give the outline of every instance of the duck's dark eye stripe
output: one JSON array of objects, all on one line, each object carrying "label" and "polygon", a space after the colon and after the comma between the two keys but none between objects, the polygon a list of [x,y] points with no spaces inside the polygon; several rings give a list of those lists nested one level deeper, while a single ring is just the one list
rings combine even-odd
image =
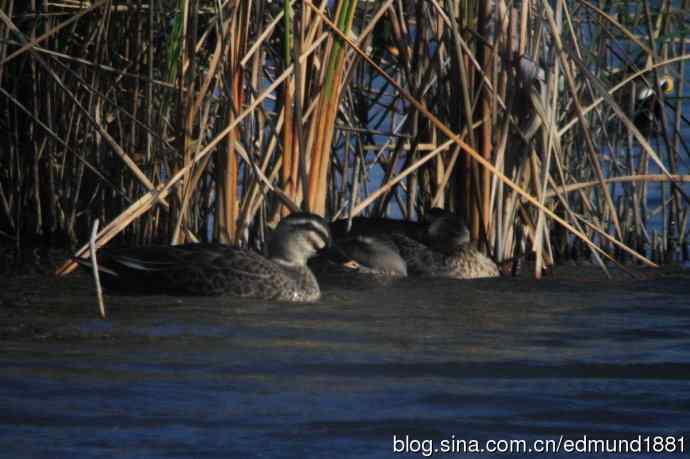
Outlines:
[{"label": "duck's dark eye stripe", "polygon": [[324,245],[329,245],[331,240],[331,235],[329,226],[322,218],[317,215],[308,213],[300,212],[289,216],[281,222],[289,225],[292,230],[300,230],[316,234],[322,241]]},{"label": "duck's dark eye stripe", "polygon": [[308,231],[312,231],[318,234],[321,239],[326,242],[330,240],[330,235],[328,230],[323,226],[311,221],[306,221],[302,223],[293,224],[293,228]]}]

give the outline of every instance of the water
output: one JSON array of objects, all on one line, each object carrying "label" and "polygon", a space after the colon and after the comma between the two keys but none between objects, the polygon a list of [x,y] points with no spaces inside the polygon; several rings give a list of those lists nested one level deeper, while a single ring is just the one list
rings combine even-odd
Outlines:
[{"label": "water", "polygon": [[[2,287],[0,314],[2,349],[0,356],[0,457],[142,457],[393,458],[393,439],[419,439],[419,453],[399,457],[422,457],[422,445],[438,447],[444,439],[486,440],[582,438],[632,439],[639,434],[684,437],[686,455],[690,433],[690,274],[678,271],[645,280],[618,279],[607,281],[593,268],[566,269],[543,281],[507,278],[472,281],[417,280],[369,290],[329,289],[320,304],[295,305],[197,298],[107,296],[111,319],[99,321],[89,280],[78,276],[59,282],[24,278]],[[634,457],[661,457],[653,454],[638,454]]]}]

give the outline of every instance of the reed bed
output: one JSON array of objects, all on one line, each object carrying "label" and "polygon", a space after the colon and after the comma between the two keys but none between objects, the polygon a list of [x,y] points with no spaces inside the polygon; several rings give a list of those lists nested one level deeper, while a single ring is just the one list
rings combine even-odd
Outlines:
[{"label": "reed bed", "polygon": [[[632,260],[651,266],[688,259],[689,145],[688,79],[690,0],[650,2],[537,0],[481,2],[468,0],[386,1],[114,0],[0,1],[0,126],[0,238],[3,246],[62,245],[86,257],[93,221],[105,222],[93,241],[100,247],[114,238],[121,244],[177,243],[212,240],[241,245],[260,245],[266,230],[288,212],[302,209],[332,218],[379,214],[419,220],[430,207],[443,207],[464,216],[475,240],[497,261],[533,253],[536,276],[559,259],[591,256],[603,267]],[[67,260],[58,273],[69,273],[75,265]]]}]

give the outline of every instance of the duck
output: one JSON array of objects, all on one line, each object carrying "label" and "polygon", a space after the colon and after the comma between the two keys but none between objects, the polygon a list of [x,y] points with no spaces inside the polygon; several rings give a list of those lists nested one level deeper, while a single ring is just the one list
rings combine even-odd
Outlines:
[{"label": "duck", "polygon": [[[628,109],[627,115],[632,119],[633,123],[643,136],[648,137],[662,132],[662,115],[663,107],[655,87],[639,76],[617,92],[615,98],[620,106]],[[624,69],[618,68],[611,70],[608,77],[611,85],[616,85],[637,69],[645,66],[644,62],[638,60],[635,64]],[[658,88],[659,93],[666,95],[673,93],[674,89],[674,79],[670,74],[659,75],[659,79],[655,84]],[[631,108],[630,100],[635,97]]]},{"label": "duck", "polygon": [[424,233],[424,238],[421,242],[400,234],[393,234],[392,236],[410,272],[418,276],[439,278],[462,279],[492,278],[501,276],[497,264],[479,250],[476,243],[471,240],[469,229],[461,217],[440,208],[432,208],[425,216],[427,227]]},{"label": "duck", "polygon": [[332,248],[311,260],[309,264],[320,284],[329,288],[356,290],[387,286],[399,279],[407,277],[407,266],[392,240],[377,236],[355,235],[341,238],[333,244]]},{"label": "duck", "polygon": [[339,241],[338,248],[344,256],[357,264],[360,272],[392,278],[400,278],[407,277],[407,266],[398,249],[391,239],[383,237],[360,235],[343,239]]},{"label": "duck", "polygon": [[[432,208],[425,214],[425,219],[420,222],[409,222],[395,219],[358,217],[352,220],[350,234],[356,237],[370,237],[387,239],[405,263],[408,275],[415,276],[460,279],[488,278],[500,276],[499,268],[492,260],[481,252],[470,238],[469,230],[463,220],[458,216],[442,209]],[[337,246],[347,224],[344,219],[331,223],[331,227]]]},{"label": "duck", "polygon": [[399,249],[402,257],[405,260],[409,274],[424,277],[458,279],[471,279],[500,277],[500,272],[495,262],[478,250],[474,242],[468,242],[458,245],[447,245],[444,251],[436,250],[404,235],[395,233],[391,236]]},{"label": "duck", "polygon": [[452,252],[454,248],[459,247],[470,242],[470,231],[464,220],[457,215],[441,208],[433,207],[424,216],[424,222],[426,225],[422,238],[422,242],[439,252]]},{"label": "duck", "polygon": [[[331,238],[329,226],[321,216],[304,212],[296,212],[282,219],[268,241],[268,258],[252,250],[213,243],[196,243],[172,246],[155,246],[115,249],[101,249],[98,254],[99,269],[105,288],[133,293],[199,295],[236,297],[293,302],[315,302],[322,296],[317,280],[306,262],[320,251],[330,246]],[[81,266],[91,267],[90,260],[76,259]]]},{"label": "duck", "polygon": [[[662,112],[663,108],[656,91],[652,88],[645,86],[639,92],[635,104],[633,119],[633,123],[643,135],[648,136],[654,134],[662,133]],[[671,94],[674,88],[673,79],[667,75],[661,78],[658,84],[660,92],[664,94]]]}]

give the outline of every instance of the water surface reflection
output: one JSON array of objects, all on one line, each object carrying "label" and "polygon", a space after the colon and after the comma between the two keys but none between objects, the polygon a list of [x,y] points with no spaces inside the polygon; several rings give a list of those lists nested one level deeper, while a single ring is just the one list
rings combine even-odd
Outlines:
[{"label": "water surface reflection", "polygon": [[543,281],[507,278],[475,281],[410,280],[371,290],[327,289],[320,304],[294,305],[198,298],[108,296],[111,319],[97,320],[89,280],[77,276],[62,283],[20,279],[4,286],[0,314],[2,324],[0,450],[9,457],[329,457],[392,457],[393,435],[440,441],[447,438],[488,439],[577,437],[584,434],[601,438],[631,438],[638,434],[685,435],[690,442],[690,277],[681,271],[647,280],[603,280],[598,273],[571,269]]}]

